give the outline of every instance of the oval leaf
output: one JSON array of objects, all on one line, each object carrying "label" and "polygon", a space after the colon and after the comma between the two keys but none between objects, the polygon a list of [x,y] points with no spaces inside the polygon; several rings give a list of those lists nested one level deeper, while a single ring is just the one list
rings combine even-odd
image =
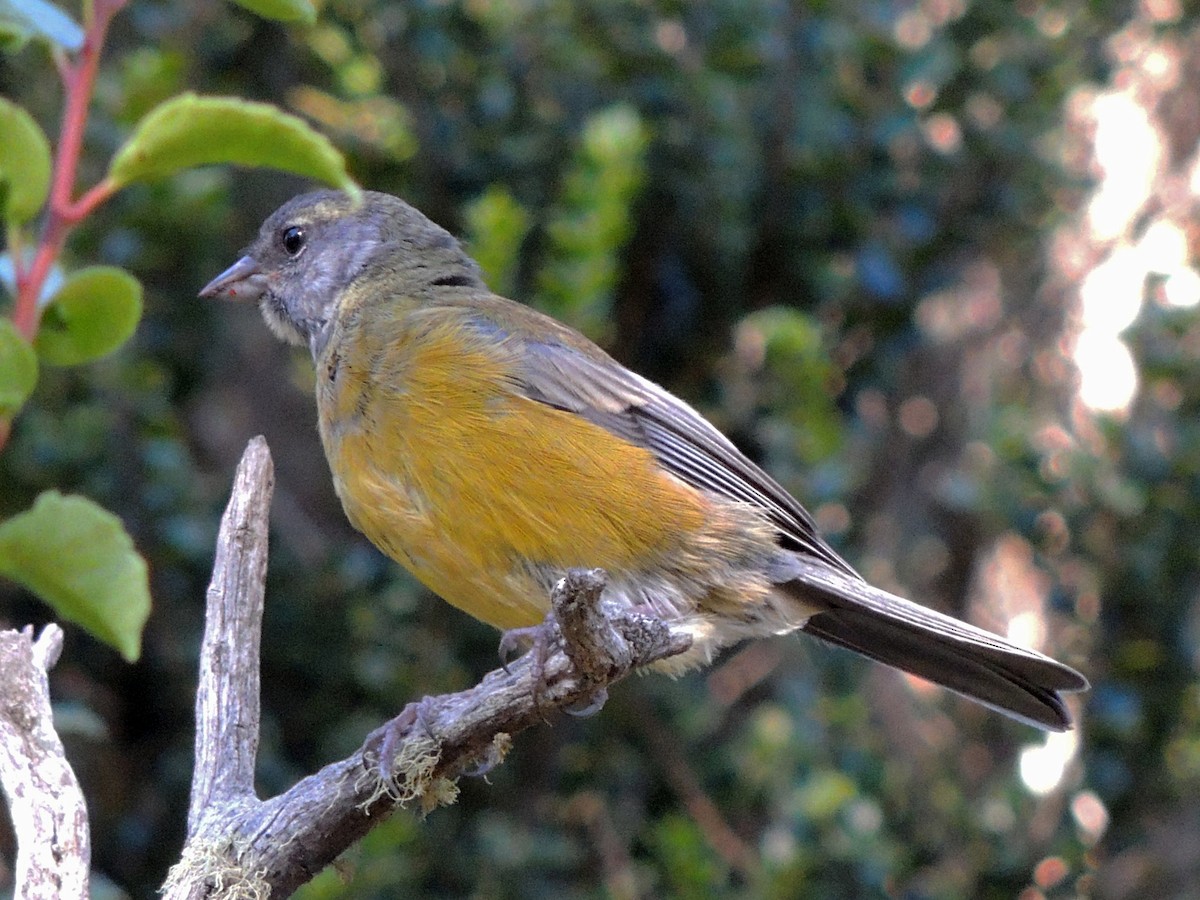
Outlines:
[{"label": "oval leaf", "polygon": [[316,10],[310,0],[234,0],[237,4],[261,17],[284,22],[301,22],[307,24],[311,24],[316,21]]},{"label": "oval leaf", "polygon": [[45,307],[34,347],[42,360],[53,365],[74,365],[97,359],[117,349],[133,334],[142,312],[142,288],[138,281],[121,268],[98,266],[81,270],[71,275]]},{"label": "oval leaf", "polygon": [[32,219],[42,207],[48,194],[51,169],[50,147],[47,139],[39,126],[25,110],[4,98],[0,98],[0,209],[8,223],[19,224]]},{"label": "oval leaf", "polygon": [[65,12],[46,0],[0,0],[0,32],[9,36],[14,42],[21,44],[30,38],[35,37],[57,45],[68,51],[77,51],[83,46],[84,30]]},{"label": "oval leaf", "polygon": [[10,419],[20,408],[32,393],[37,380],[38,364],[33,349],[18,332],[10,319],[0,317],[0,418]]},{"label": "oval leaf", "polygon": [[300,119],[272,105],[225,97],[202,97],[187,92],[162,103],[143,118],[134,133],[113,159],[108,177],[119,187],[134,181],[165,177],[185,168],[214,164],[229,164],[273,168],[319,180],[357,195],[360,191],[346,171],[344,158],[328,140]]},{"label": "oval leaf", "polygon": [[147,566],[118,518],[87,498],[48,491],[40,495],[32,508],[0,524],[0,573],[26,586],[54,609],[57,616],[76,623],[120,652],[125,659],[132,662],[139,657],[142,630],[151,608]]}]

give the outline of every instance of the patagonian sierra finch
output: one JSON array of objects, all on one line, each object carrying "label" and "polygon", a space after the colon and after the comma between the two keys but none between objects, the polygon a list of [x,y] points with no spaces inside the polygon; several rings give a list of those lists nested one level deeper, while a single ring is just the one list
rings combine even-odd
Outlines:
[{"label": "patagonian sierra finch", "polygon": [[743,639],[799,630],[936,683],[1020,720],[1053,731],[1072,724],[1061,694],[1087,689],[1087,680],[1065,664],[867,584],[820,536],[808,511],[689,405],[624,367],[576,331],[526,306],[492,294],[457,240],[403,200],[367,191],[359,201],[335,191],[297,196],[270,216],[243,257],[204,288],[200,296],[258,301],[268,326],[282,339],[308,347],[315,363],[320,435],[339,497],[352,524],[444,600],[501,630],[536,625],[548,611],[550,589],[569,569],[599,567],[609,574],[606,600],[651,613],[693,638],[690,650],[655,665],[674,673],[709,662],[720,649]]}]

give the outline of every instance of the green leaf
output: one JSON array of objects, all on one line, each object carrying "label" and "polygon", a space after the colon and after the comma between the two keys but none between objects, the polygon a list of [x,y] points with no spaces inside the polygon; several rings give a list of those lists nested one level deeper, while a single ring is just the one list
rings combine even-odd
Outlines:
[{"label": "green leaf", "polygon": [[113,159],[108,177],[119,187],[134,181],[161,178],[190,167],[215,164],[230,164],[274,168],[319,180],[357,195],[360,191],[346,171],[344,158],[328,140],[300,119],[272,105],[224,97],[202,97],[187,92],[162,103],[141,120],[134,133]]},{"label": "green leaf", "polygon": [[57,45],[68,51],[74,52],[81,48],[84,40],[84,30],[69,15],[55,5],[44,0],[0,0],[0,40],[14,47],[19,47],[32,38],[37,38]]},{"label": "green leaf", "polygon": [[142,288],[138,281],[122,269],[104,266],[85,268],[72,274],[44,309],[39,330],[33,345],[42,360],[53,365],[76,365],[102,357],[120,347],[134,332],[142,313]]},{"label": "green leaf", "polygon": [[49,187],[51,167],[50,144],[39,126],[25,110],[4,98],[0,98],[0,210],[10,224],[20,224],[33,218],[45,203]]},{"label": "green leaf", "polygon": [[316,10],[310,0],[233,0],[237,4],[261,17],[284,22],[301,22],[307,24],[313,24],[316,20]]},{"label": "green leaf", "polygon": [[38,367],[36,355],[32,347],[19,333],[10,319],[0,317],[0,418],[10,419],[20,408],[32,393],[37,380]]},{"label": "green leaf", "polygon": [[128,662],[139,657],[142,629],[151,609],[147,566],[118,518],[87,498],[48,491],[40,495],[32,508],[0,524],[0,573],[26,586],[54,609],[57,616],[76,623],[119,651]]}]

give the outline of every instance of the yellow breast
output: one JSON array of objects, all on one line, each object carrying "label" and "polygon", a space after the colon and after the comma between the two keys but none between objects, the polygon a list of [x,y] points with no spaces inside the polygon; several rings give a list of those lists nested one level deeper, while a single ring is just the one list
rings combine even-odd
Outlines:
[{"label": "yellow breast", "polygon": [[369,324],[348,316],[318,363],[318,403],[322,437],[339,496],[352,523],[380,548],[450,603],[500,629],[540,622],[549,601],[536,573],[575,566],[600,566],[617,576],[638,571],[674,550],[683,535],[704,525],[707,503],[692,489],[661,473],[651,452],[629,444],[579,416],[526,398],[512,388],[511,361],[477,334],[463,329],[452,317],[440,323],[425,316],[419,329],[395,318]]}]

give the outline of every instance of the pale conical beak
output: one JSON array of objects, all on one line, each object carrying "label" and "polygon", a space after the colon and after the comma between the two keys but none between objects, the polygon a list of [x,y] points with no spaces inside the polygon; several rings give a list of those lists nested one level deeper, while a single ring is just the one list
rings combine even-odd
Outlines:
[{"label": "pale conical beak", "polygon": [[266,290],[266,278],[260,270],[256,260],[248,255],[240,259],[208,283],[199,293],[199,297],[204,298],[222,297],[226,299],[241,301],[258,300]]}]

